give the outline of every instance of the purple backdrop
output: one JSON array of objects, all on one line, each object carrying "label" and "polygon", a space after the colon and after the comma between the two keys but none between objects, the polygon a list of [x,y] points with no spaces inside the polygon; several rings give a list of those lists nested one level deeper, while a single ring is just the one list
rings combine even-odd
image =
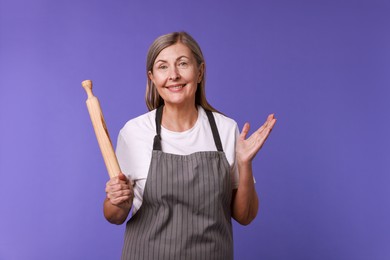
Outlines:
[{"label": "purple backdrop", "polygon": [[258,127],[268,113],[276,113],[278,123],[270,139],[257,157],[254,166],[261,206],[259,216],[251,225],[244,227],[234,224],[235,259],[355,259],[390,259],[390,157],[390,119],[389,114],[390,84],[390,3],[384,0],[348,1],[214,1],[173,1],[13,0],[0,0],[0,220],[0,259],[119,259],[125,227],[108,224],[101,213],[107,175],[85,105],[86,95],[80,84],[85,78],[94,80],[94,91],[100,100],[113,141],[127,120],[145,112],[144,93],[146,80],[144,68],[147,49],[156,36],[176,30],[186,30],[199,41],[207,60],[207,95],[211,103],[242,125],[246,120]]}]

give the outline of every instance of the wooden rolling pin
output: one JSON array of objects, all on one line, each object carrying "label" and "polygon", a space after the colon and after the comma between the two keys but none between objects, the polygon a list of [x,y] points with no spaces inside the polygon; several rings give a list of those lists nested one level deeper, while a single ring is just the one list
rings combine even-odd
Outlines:
[{"label": "wooden rolling pin", "polygon": [[92,80],[86,80],[82,82],[82,86],[85,90],[88,96],[86,103],[92,123],[96,136],[103,158],[110,178],[117,176],[121,171],[120,167],[113,148],[105,122],[104,118],[98,99],[93,95],[92,90]]}]

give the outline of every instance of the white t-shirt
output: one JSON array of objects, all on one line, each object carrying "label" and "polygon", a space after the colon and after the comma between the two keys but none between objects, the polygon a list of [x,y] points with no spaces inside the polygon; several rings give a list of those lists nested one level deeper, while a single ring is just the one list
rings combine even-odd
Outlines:
[{"label": "white t-shirt", "polygon": [[[142,203],[142,197],[150,165],[153,147],[153,141],[156,134],[156,126],[155,121],[156,109],[129,121],[125,125],[120,131],[118,137],[116,150],[116,154],[122,171],[127,177],[135,182],[133,206],[133,216],[140,207]],[[194,126],[190,129],[183,132],[173,132],[161,126],[161,143],[163,152],[172,154],[187,155],[201,151],[217,151],[206,112],[202,107],[198,106],[198,118]],[[235,147],[239,132],[237,124],[235,121],[219,113],[213,112],[223,149],[231,168],[232,188],[238,189],[238,170],[235,161]]]}]

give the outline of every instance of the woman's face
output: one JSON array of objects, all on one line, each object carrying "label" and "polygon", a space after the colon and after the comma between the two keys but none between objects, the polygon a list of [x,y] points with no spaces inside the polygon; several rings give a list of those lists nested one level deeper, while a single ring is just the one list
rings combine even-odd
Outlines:
[{"label": "woman's face", "polygon": [[153,70],[148,72],[149,77],[156,87],[159,94],[167,105],[182,105],[195,104],[195,94],[197,89],[197,85],[201,80],[203,75],[204,65],[202,64],[198,66],[195,58],[190,49],[185,45],[181,43],[177,43],[162,50],[157,57],[153,66]]}]

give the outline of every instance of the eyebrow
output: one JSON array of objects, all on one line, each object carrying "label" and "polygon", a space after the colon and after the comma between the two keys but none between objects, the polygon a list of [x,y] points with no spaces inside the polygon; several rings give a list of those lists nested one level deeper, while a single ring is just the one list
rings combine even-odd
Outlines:
[{"label": "eyebrow", "polygon": [[[183,58],[189,59],[190,58],[184,55],[183,55],[179,57],[175,60],[177,61]],[[154,64],[157,64],[159,62],[168,62],[165,60],[159,59],[161,60],[156,60]]]}]

